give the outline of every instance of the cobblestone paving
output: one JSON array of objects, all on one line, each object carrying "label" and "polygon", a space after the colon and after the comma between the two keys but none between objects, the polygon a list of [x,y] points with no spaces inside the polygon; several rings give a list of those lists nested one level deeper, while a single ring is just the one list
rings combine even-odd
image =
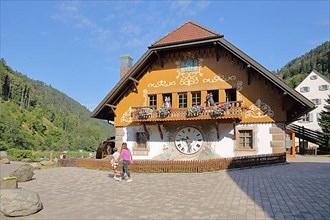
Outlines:
[{"label": "cobblestone paving", "polygon": [[119,182],[112,179],[110,172],[80,168],[54,168],[35,171],[35,179],[25,183],[19,183],[19,187],[32,190],[38,192],[45,208],[34,215],[16,218],[20,219],[309,219],[330,219],[330,157],[307,157],[297,156],[286,164],[247,169],[239,169],[212,173],[192,174],[142,174],[132,173],[133,182]]}]

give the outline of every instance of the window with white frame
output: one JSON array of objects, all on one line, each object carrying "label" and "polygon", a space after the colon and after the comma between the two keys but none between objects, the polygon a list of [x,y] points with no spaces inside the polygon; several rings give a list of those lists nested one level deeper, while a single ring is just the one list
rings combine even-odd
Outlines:
[{"label": "window with white frame", "polygon": [[320,122],[321,120],[321,113],[316,113],[317,122]]},{"label": "window with white frame", "polygon": [[311,113],[309,113],[305,115],[301,118],[301,122],[312,122],[313,120],[313,114]]},{"label": "window with white frame", "polygon": [[312,102],[316,105],[321,105],[321,99],[311,99]]},{"label": "window with white frame", "polygon": [[192,97],[192,106],[193,106],[201,105],[201,92],[193,92],[191,93]]},{"label": "window with white frame", "polygon": [[319,87],[319,91],[325,91],[329,90],[329,85],[320,85]]},{"label": "window with white frame", "polygon": [[187,108],[187,94],[186,92],[184,93],[178,93],[178,99],[179,103],[178,104],[179,108]]},{"label": "window with white frame", "polygon": [[149,106],[152,108],[156,108],[157,106],[157,96],[155,95],[149,95]]},{"label": "window with white frame", "polygon": [[310,91],[310,87],[309,87],[305,86],[307,87],[302,87],[300,88],[300,92],[305,93],[305,92],[309,92]]}]

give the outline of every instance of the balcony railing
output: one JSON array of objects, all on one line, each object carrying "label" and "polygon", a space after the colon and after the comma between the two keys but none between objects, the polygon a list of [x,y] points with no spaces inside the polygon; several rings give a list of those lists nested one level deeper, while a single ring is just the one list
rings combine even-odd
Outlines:
[{"label": "balcony railing", "polygon": [[132,122],[166,121],[187,120],[197,120],[220,119],[242,119],[242,101],[236,101],[234,102],[228,102],[216,103],[222,110],[220,113],[214,110],[214,106],[205,107],[203,111],[199,112],[196,114],[188,114],[188,108],[173,108],[168,115],[159,114],[158,109],[152,108],[149,106],[132,107]]}]

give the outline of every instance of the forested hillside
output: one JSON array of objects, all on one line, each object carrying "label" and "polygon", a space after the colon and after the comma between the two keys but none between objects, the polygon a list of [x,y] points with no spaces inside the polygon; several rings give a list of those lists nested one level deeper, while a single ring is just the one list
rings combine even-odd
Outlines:
[{"label": "forested hillside", "polygon": [[6,64],[5,60],[1,58],[0,69],[0,150],[4,150],[12,148],[22,149],[45,150],[76,150],[81,149],[91,151],[95,151],[102,140],[114,135],[114,127],[106,122],[99,120],[90,118],[90,111],[85,107],[61,92],[42,82],[29,79],[28,77],[14,70]]},{"label": "forested hillside", "polygon": [[328,78],[330,78],[330,62],[329,58],[330,54],[330,42],[327,41],[309,52],[299,57],[294,59],[281,68],[278,74],[282,74],[284,80],[293,88],[299,85],[302,80],[314,69],[322,74]]}]

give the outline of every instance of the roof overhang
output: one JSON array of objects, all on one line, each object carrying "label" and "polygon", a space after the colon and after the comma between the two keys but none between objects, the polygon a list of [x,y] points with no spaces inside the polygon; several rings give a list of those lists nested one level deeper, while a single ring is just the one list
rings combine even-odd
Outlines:
[{"label": "roof overhang", "polygon": [[173,50],[178,50],[184,48],[189,48],[217,44],[233,54],[252,68],[262,76],[274,84],[278,88],[283,91],[283,95],[290,97],[296,102],[295,109],[289,109],[287,116],[288,122],[291,122],[295,120],[315,108],[314,103],[298,92],[287,85],[286,83],[279,79],[272,73],[257,62],[247,55],[223,38],[223,36],[220,36],[211,38],[187,42],[155,46],[150,46],[144,54],[126,74],[120,80],[116,85],[93,111],[91,117],[113,121],[114,119],[114,112],[108,105],[116,105],[129,88],[133,85],[133,81],[129,79],[130,77],[137,78],[146,72],[150,64],[158,58],[157,53]]}]

